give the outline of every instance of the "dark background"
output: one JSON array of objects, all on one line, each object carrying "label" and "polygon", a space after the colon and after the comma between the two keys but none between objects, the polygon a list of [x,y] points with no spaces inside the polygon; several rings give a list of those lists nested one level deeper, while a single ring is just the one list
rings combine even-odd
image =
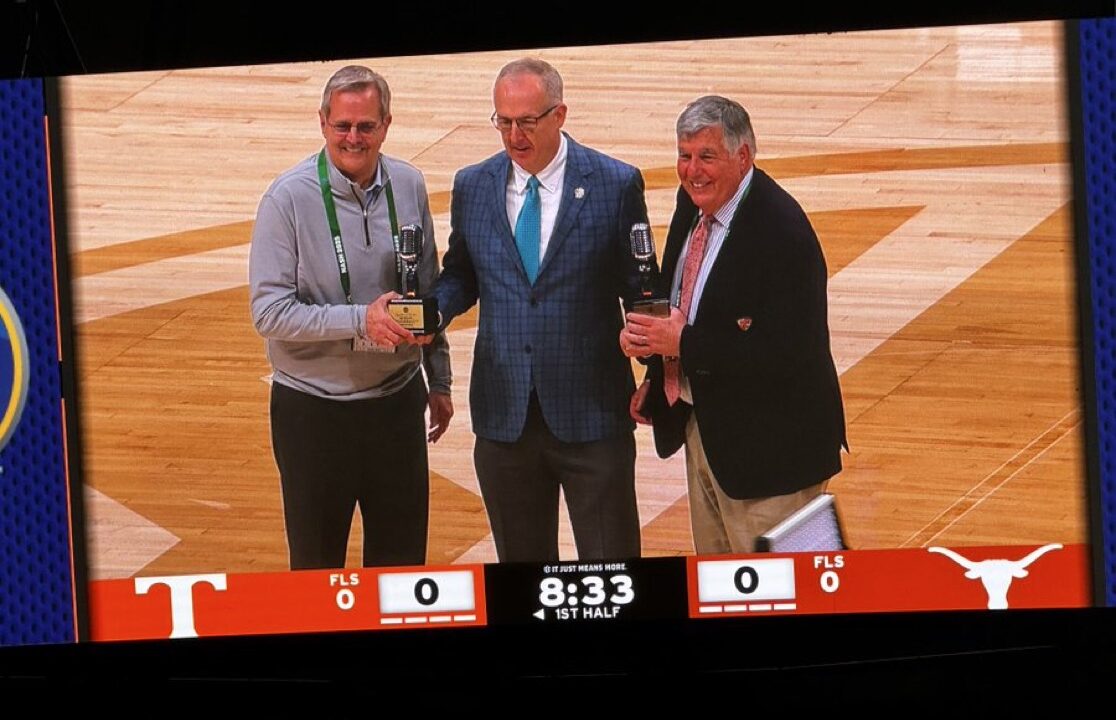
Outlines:
[{"label": "dark background", "polygon": [[[188,703],[229,691],[271,700],[296,693],[338,702],[320,709],[341,717],[385,711],[384,696],[404,693],[416,706],[504,707],[520,716],[544,712],[574,716],[611,706],[653,710],[667,698],[687,702],[689,716],[724,709],[739,715],[768,710],[894,707],[904,713],[1020,709],[1036,713],[1042,702],[1058,702],[1061,714],[1081,712],[1087,698],[1105,701],[1116,673],[1116,620],[1110,610],[991,613],[939,613],[653,622],[578,627],[511,627],[435,632],[417,631],[0,649],[0,689],[82,691],[76,699],[115,698],[141,690],[169,693]],[[553,46],[1105,16],[1113,14],[1112,2],[913,3],[887,13],[834,2],[809,11],[787,2],[773,7],[684,5],[669,15],[655,15],[643,4],[628,18],[601,16],[603,5],[502,3],[441,9],[421,3],[316,2],[303,4],[297,13],[263,2],[125,2],[98,0],[0,0],[0,78],[8,78],[543,46]],[[581,691],[611,694],[608,704],[586,704]],[[533,699],[511,703],[502,694],[509,685]],[[379,700],[350,702],[372,692]]]},{"label": "dark background", "polygon": [[21,77],[414,54],[677,39],[789,34],[826,31],[1106,16],[1114,13],[1112,0],[1029,0],[984,2],[890,2],[894,9],[885,12],[867,3],[836,2],[803,4],[792,2],[681,5],[671,14],[657,14],[644,4],[633,5],[632,12],[604,12],[611,6],[575,1],[551,4],[522,2],[456,3],[447,8],[420,2],[381,3],[356,0],[334,0],[293,4],[299,11],[280,9],[288,3],[235,0],[169,0],[162,2],[127,2],[120,0],[0,0],[0,77]]}]

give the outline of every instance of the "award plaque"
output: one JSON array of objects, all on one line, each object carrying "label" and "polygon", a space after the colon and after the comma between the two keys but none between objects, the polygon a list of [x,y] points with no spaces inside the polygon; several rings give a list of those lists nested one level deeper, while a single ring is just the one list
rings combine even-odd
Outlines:
[{"label": "award plaque", "polygon": [[423,235],[421,227],[417,225],[407,225],[400,228],[395,249],[398,262],[398,290],[404,297],[390,300],[388,304],[388,312],[397,323],[415,335],[434,334],[438,328],[438,312],[436,298],[427,298],[419,297],[419,285],[417,271],[422,256],[423,246]]},{"label": "award plaque", "polygon": [[641,293],[639,298],[632,302],[630,308],[632,312],[658,317],[670,317],[670,299],[654,297],[654,278],[656,274],[655,251],[650,228],[647,223],[637,223],[632,226],[630,233],[631,251],[638,264],[637,268],[640,278]]},{"label": "award plaque", "polygon": [[642,298],[631,302],[631,311],[635,313],[657,317],[670,317],[670,304],[668,298]]}]

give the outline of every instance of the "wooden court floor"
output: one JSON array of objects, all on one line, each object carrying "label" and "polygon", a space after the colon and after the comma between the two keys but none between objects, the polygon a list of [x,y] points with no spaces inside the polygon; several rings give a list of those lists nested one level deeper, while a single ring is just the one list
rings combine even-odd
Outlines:
[{"label": "wooden court floor", "polygon": [[[445,250],[452,173],[501,149],[489,121],[492,79],[502,63],[524,54],[542,55],[564,73],[569,132],[580,141],[637,165],[645,176],[651,221],[661,244],[677,187],[673,122],[685,103],[707,92],[732,96],[750,109],[759,144],[758,164],[796,196],[817,228],[829,266],[830,324],[845,402],[851,451],[832,483],[853,548],[1087,542],[1069,158],[1060,24],[1028,24],[944,28],[358,60],[384,74],[393,88],[393,119],[384,151],[417,164],[428,180],[439,248]],[[91,76],[64,80],[63,101],[90,558],[93,578],[206,571],[255,572],[286,570],[285,540],[267,417],[269,367],[248,315],[247,247],[257,201],[274,176],[321,147],[315,114],[322,86],[339,62]],[[496,560],[473,470],[467,394],[476,311],[451,326],[456,414],[448,435],[431,448],[430,564]],[[645,556],[692,554],[682,458],[655,458],[648,428],[639,428],[636,472]],[[359,565],[359,526],[356,522],[348,564]],[[563,557],[575,556],[569,532],[563,529]]]}]

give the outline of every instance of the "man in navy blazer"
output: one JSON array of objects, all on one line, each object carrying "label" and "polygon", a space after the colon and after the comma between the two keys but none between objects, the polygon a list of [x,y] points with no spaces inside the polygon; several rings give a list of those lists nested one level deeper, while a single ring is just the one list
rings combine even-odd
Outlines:
[{"label": "man in navy blazer", "polygon": [[820,493],[841,467],[840,449],[847,446],[843,407],[829,340],[826,290],[827,268],[816,234],[798,203],[763,171],[754,167],[755,138],[747,111],[733,100],[708,95],[691,103],[677,120],[679,193],[664,252],[660,291],[674,302],[669,319],[629,314],[619,342],[626,355],[650,358],[647,376],[632,398],[631,413],[640,422],[652,418],[658,455],[667,457],[686,445],[688,489],[696,553],[753,552],[756,538]]},{"label": "man in navy blazer", "polygon": [[630,246],[631,225],[647,222],[642,177],[637,169],[579,144],[561,131],[567,113],[560,74],[543,60],[523,59],[504,66],[495,82],[493,123],[501,134],[506,151],[458,172],[453,185],[450,237],[441,275],[434,289],[444,325],[479,301],[480,305],[470,389],[476,470],[500,561],[557,561],[559,489],[565,496],[580,559],[638,557],[640,553],[639,525],[634,486],[634,426],[627,409],[634,386],[630,362],[615,344],[623,320],[618,300],[638,295],[639,280]]}]

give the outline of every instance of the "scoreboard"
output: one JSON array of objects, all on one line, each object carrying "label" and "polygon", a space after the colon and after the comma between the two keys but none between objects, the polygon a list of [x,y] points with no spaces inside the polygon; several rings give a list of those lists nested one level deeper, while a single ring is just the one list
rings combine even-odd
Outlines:
[{"label": "scoreboard", "polygon": [[1050,544],[1037,547],[966,547],[958,551],[942,548],[632,559],[627,561],[409,567],[251,574],[198,574],[95,581],[90,585],[90,630],[93,641],[398,629],[414,627],[443,628],[494,625],[606,623],[693,618],[712,622],[725,617],[939,610],[1088,607],[1091,600],[1088,546]]}]

